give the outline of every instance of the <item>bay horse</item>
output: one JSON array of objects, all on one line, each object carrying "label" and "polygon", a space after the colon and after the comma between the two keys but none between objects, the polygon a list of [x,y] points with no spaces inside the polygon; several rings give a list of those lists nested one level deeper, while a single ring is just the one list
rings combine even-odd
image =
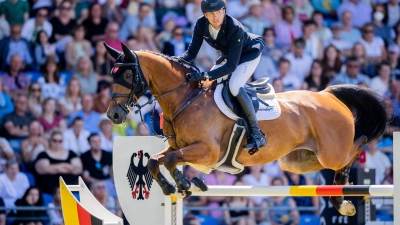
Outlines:
[{"label": "bay horse", "polygon": [[[175,193],[176,189],[160,172],[159,165],[163,164],[176,182],[178,191],[189,190],[190,183],[177,168],[177,165],[189,164],[199,169],[216,164],[225,153],[235,121],[224,115],[217,106],[213,97],[215,81],[206,81],[203,88],[196,82],[187,83],[185,75],[193,70],[171,57],[147,51],[132,51],[122,43],[122,53],[105,44],[107,51],[117,61],[111,72],[114,80],[112,98],[107,113],[108,118],[115,124],[124,123],[131,107],[137,104],[137,101],[148,89],[157,100],[164,114],[163,131],[168,138],[169,147],[149,159],[147,167],[166,195]],[[350,167],[358,157],[364,145],[382,135],[386,127],[387,117],[384,103],[373,90],[355,85],[340,85],[329,87],[320,92],[294,91],[275,94],[283,111],[277,119],[258,122],[266,136],[268,145],[260,149],[254,156],[241,149],[235,159],[244,166],[262,165],[279,159],[281,169],[299,174],[312,172],[327,168],[335,171],[334,185],[348,185]],[[342,197],[330,197],[330,202],[342,215],[351,216],[356,213],[354,205]],[[194,98],[203,89],[203,94]]]}]

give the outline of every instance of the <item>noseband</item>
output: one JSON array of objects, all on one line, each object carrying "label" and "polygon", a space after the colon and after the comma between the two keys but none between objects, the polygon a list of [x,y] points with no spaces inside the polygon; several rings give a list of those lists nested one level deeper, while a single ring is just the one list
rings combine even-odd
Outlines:
[{"label": "noseband", "polygon": [[[139,98],[147,92],[148,86],[147,82],[139,65],[139,61],[138,57],[134,53],[135,62],[131,63],[115,63],[112,72],[117,67],[126,67],[131,68],[132,72],[133,72],[134,76],[131,83],[126,82],[122,74],[125,69],[122,70],[113,75],[117,79],[114,79],[114,83],[126,87],[132,91],[128,94],[115,93],[113,92],[111,96],[111,100],[113,101],[120,107],[128,114],[130,112],[130,108],[134,107],[138,103],[134,97],[135,94]],[[115,99],[119,97],[128,98],[124,105],[119,101]],[[141,86],[141,90],[139,89]]]}]

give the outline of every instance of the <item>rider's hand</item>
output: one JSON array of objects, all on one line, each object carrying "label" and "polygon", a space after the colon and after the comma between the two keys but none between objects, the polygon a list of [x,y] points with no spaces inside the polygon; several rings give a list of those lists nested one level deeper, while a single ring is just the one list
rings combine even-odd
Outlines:
[{"label": "rider's hand", "polygon": [[204,80],[205,79],[204,76],[204,72],[198,73],[200,72],[192,72],[194,73],[190,73],[186,74],[186,77],[189,82],[198,81]]}]

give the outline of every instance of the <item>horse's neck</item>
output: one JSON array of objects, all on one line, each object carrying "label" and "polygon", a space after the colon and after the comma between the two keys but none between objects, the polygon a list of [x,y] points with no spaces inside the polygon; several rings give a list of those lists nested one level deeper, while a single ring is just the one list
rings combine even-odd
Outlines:
[{"label": "horse's neck", "polygon": [[164,115],[167,119],[171,119],[174,113],[176,113],[182,105],[186,95],[191,88],[189,84],[183,87],[169,93],[168,92],[176,88],[182,84],[186,81],[184,77],[177,72],[175,68],[172,68],[170,63],[165,59],[160,56],[150,55],[145,54],[141,62],[141,66],[144,73],[147,73],[148,78],[149,82],[149,90],[155,97],[159,97],[165,94],[167,94],[158,100],[158,104],[159,103],[163,111]]}]

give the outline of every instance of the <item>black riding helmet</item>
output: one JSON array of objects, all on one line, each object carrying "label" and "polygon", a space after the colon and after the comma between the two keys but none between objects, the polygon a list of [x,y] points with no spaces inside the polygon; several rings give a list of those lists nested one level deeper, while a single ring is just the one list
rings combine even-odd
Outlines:
[{"label": "black riding helmet", "polygon": [[203,13],[208,12],[214,12],[220,10],[227,7],[226,6],[225,0],[202,0],[201,5],[201,9]]}]

